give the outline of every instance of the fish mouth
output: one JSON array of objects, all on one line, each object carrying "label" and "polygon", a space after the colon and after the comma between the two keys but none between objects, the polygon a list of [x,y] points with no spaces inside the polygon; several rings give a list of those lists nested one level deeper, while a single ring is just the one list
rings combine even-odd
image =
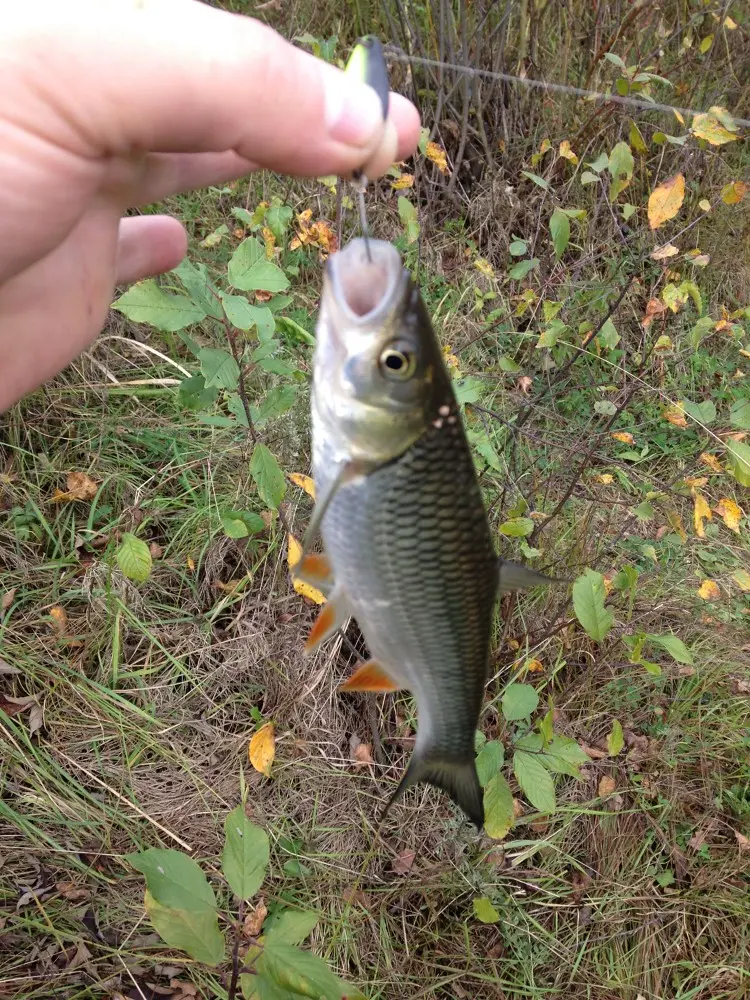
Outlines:
[{"label": "fish mouth", "polygon": [[398,250],[390,242],[360,238],[354,239],[342,250],[331,256],[328,263],[328,277],[334,300],[350,321],[360,325],[376,320],[393,308],[400,299],[404,283],[408,276],[403,266]]}]

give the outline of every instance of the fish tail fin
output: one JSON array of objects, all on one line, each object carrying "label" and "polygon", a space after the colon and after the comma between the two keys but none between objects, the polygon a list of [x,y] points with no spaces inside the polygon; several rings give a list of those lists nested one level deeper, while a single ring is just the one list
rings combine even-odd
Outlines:
[{"label": "fish tail fin", "polygon": [[570,581],[563,579],[549,577],[518,563],[498,558],[499,590],[501,594],[506,594],[519,589],[524,589],[556,583],[565,583]]},{"label": "fish tail fin", "polygon": [[483,795],[476,768],[474,753],[459,757],[451,757],[422,751],[416,748],[411,758],[404,777],[384,808],[378,825],[381,825],[395,802],[402,796],[407,789],[420,782],[425,782],[445,792],[475,825],[480,832],[484,824]]}]

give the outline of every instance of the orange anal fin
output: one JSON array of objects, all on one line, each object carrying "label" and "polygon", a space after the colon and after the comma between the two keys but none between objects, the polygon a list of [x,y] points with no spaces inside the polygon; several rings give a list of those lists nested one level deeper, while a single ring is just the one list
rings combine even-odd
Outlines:
[{"label": "orange anal fin", "polygon": [[308,554],[303,558],[302,562],[295,565],[293,571],[295,576],[314,586],[319,586],[329,584],[332,579],[332,572],[328,558],[322,554]]},{"label": "orange anal fin", "polygon": [[318,615],[304,646],[305,655],[311,653],[337,630],[343,623],[348,615],[346,604],[340,592],[332,594],[328,601],[321,609]]},{"label": "orange anal fin", "polygon": [[339,691],[356,691],[382,693],[392,692],[400,690],[400,686],[394,682],[384,669],[375,660],[369,660],[358,667],[352,676],[342,683],[339,687]]}]

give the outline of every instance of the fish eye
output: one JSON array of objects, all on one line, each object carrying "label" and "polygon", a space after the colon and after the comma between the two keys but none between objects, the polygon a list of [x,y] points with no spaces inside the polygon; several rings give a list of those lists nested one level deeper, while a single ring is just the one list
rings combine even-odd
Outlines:
[{"label": "fish eye", "polygon": [[416,369],[416,356],[408,349],[393,346],[389,346],[383,350],[380,356],[380,366],[383,373],[387,378],[398,380],[406,380],[413,376]]}]

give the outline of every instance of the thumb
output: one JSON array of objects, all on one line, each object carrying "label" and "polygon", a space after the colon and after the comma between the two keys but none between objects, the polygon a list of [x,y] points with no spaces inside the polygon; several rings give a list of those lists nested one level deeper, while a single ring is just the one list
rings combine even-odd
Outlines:
[{"label": "thumb", "polygon": [[87,156],[147,150],[159,152],[218,152],[231,149],[262,167],[299,176],[348,173],[363,166],[371,177],[384,173],[390,163],[413,153],[419,138],[419,118],[415,108],[402,96],[393,94],[388,122],[384,124],[377,94],[371,88],[285,41],[279,34],[252,18],[231,14],[193,0],[73,0],[61,6],[58,0],[35,0],[10,17],[17,64],[19,48],[26,51],[36,87],[41,76],[51,95],[49,115],[56,116],[61,141]]}]

